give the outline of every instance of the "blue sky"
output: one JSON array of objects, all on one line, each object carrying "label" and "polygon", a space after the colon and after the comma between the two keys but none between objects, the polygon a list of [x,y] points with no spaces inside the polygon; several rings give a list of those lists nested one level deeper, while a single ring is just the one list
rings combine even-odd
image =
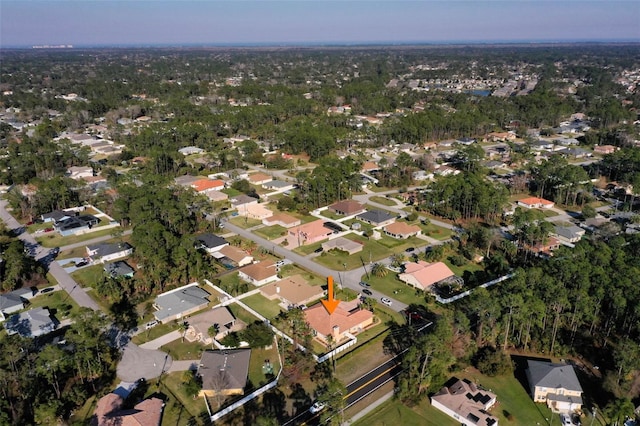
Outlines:
[{"label": "blue sky", "polygon": [[507,41],[590,41],[625,40],[640,41],[640,2],[607,0],[589,1],[566,0],[444,1],[376,1],[358,0],[335,1],[309,0],[287,1],[264,0],[260,1],[193,1],[189,0],[169,1],[148,0],[128,1],[85,0],[81,1],[57,1],[1,0],[0,5],[0,47],[12,47],[45,44],[72,44],[76,46],[115,45],[187,45],[319,43],[468,42]]}]

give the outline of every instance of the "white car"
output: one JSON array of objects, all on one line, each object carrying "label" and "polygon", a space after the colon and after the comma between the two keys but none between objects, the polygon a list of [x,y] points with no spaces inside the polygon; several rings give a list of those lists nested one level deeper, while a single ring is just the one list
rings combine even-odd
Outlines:
[{"label": "white car", "polygon": [[573,424],[569,415],[565,414],[560,414],[561,425],[564,426],[573,426]]},{"label": "white car", "polygon": [[387,306],[391,306],[392,302],[389,298],[383,297],[381,299],[381,303]]},{"label": "white car", "polygon": [[325,408],[325,405],[323,403],[319,402],[315,402],[310,408],[309,411],[310,413],[315,414],[321,411]]}]

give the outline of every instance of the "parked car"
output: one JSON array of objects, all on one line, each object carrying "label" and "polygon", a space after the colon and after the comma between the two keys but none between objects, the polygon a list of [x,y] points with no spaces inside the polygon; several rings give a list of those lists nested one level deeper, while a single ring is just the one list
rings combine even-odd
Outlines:
[{"label": "parked car", "polygon": [[392,302],[389,298],[383,297],[381,299],[381,303],[387,306],[391,306]]},{"label": "parked car", "polygon": [[560,422],[562,426],[573,426],[571,419],[569,416],[569,415],[561,413],[560,416]]},{"label": "parked car", "polygon": [[78,261],[75,263],[75,267],[79,268],[87,265],[87,262],[84,260],[80,261]]},{"label": "parked car", "polygon": [[370,287],[370,284],[366,282],[362,281],[361,282],[360,280],[359,285],[363,287],[368,288]]},{"label": "parked car", "polygon": [[405,252],[410,253],[414,251],[415,249],[414,247],[410,247],[406,249]]},{"label": "parked car", "polygon": [[149,322],[145,325],[145,329],[150,329],[156,326],[159,322],[156,320],[154,320]]},{"label": "parked car", "polygon": [[315,414],[321,411],[325,408],[325,405],[323,403],[319,402],[315,402],[310,408],[309,411],[310,413]]},{"label": "parked car", "polygon": [[362,293],[369,296],[372,296],[372,292],[368,289],[367,290],[366,288],[362,290]]},{"label": "parked car", "polygon": [[324,251],[323,247],[321,246],[314,250],[314,253],[320,253]]}]

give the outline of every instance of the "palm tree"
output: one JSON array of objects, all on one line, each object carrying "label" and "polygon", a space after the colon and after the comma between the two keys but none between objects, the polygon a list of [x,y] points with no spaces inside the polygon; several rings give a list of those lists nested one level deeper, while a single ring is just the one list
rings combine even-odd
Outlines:
[{"label": "palm tree", "polygon": [[188,328],[188,323],[187,321],[183,321],[178,324],[178,330],[181,334],[182,342],[184,342],[184,339],[186,332]]},{"label": "palm tree", "polygon": [[380,263],[374,263],[371,267],[371,274],[375,276],[380,278],[384,277],[388,274],[388,270],[385,265],[384,265]]},{"label": "palm tree", "polygon": [[401,267],[406,260],[406,256],[402,253],[396,253],[391,256],[391,261],[393,266],[396,267]]},{"label": "palm tree", "polygon": [[211,336],[212,340],[212,348],[213,350],[214,346],[213,340],[215,340],[215,336],[219,333],[219,324],[215,323],[213,325],[209,327],[207,331],[210,338]]}]

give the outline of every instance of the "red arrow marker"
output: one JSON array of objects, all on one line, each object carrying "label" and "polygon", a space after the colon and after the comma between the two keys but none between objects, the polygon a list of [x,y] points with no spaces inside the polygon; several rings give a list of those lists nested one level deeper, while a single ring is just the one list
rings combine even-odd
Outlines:
[{"label": "red arrow marker", "polygon": [[321,300],[322,303],[327,311],[331,315],[335,311],[338,306],[340,302],[339,300],[334,300],[333,285],[333,277],[329,276],[327,280],[328,284],[328,300]]}]

